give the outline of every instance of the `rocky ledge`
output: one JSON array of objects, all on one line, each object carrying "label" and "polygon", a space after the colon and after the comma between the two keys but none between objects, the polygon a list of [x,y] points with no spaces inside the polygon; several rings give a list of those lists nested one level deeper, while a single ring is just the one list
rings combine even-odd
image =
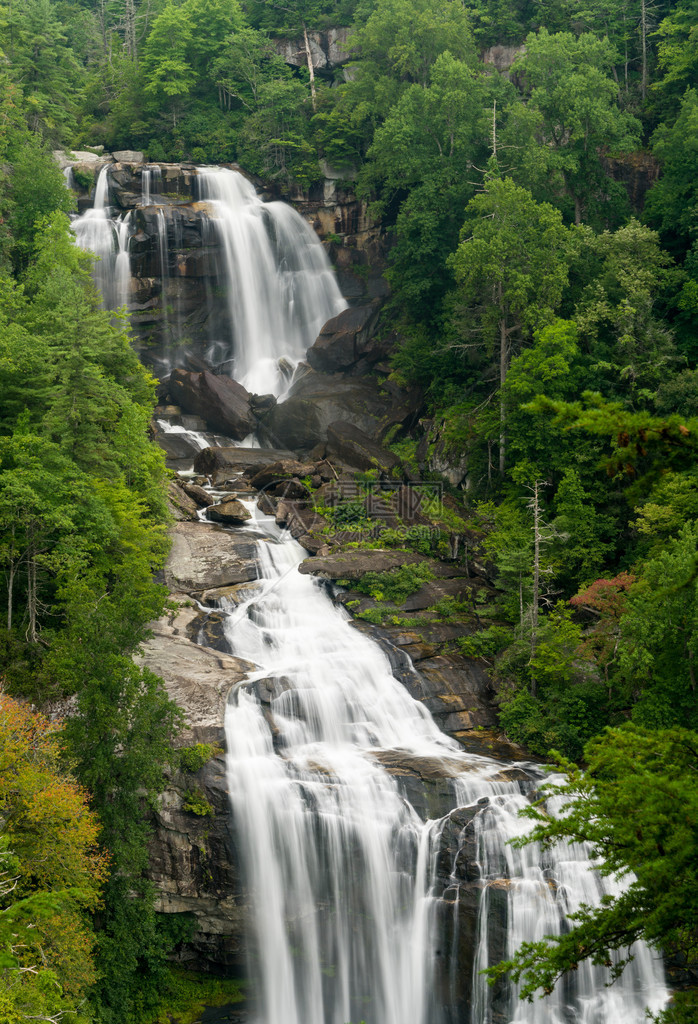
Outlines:
[{"label": "rocky ledge", "polygon": [[[139,661],[164,679],[167,692],[183,711],[184,727],[176,742],[176,767],[171,770],[168,785],[152,813],[153,832],[149,850],[149,876],[158,890],[156,909],[161,913],[184,915],[194,923],[193,936],[177,956],[181,963],[193,969],[242,976],[246,971],[244,933],[246,899],[238,871],[238,862],[231,825],[225,761],[224,716],[226,700],[231,688],[244,679],[253,665],[194,642],[198,611],[186,593],[173,594],[174,611],[154,625],[152,637],[145,646]],[[170,561],[172,571],[205,579],[208,556],[203,554],[201,566],[193,568],[191,556],[183,555],[181,569],[177,553]]]}]

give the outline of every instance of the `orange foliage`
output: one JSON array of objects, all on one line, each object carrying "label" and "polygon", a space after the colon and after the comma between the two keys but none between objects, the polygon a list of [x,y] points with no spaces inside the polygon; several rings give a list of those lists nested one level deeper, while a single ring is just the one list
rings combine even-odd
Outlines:
[{"label": "orange foliage", "polygon": [[611,579],[598,579],[570,600],[572,607],[594,612],[599,616],[597,623],[584,638],[584,646],[603,672],[607,680],[610,666],[616,661],[620,636],[620,620],[625,608],[629,591],[636,579],[634,575],[624,572]]}]

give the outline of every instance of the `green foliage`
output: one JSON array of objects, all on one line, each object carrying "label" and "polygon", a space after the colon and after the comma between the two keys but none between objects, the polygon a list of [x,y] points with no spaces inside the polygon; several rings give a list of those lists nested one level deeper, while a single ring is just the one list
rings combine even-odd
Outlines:
[{"label": "green foliage", "polygon": [[234,979],[216,978],[175,967],[169,967],[160,1000],[157,1006],[142,1018],[143,1024],[166,1024],[174,1018],[181,1024],[192,1024],[199,1020],[205,1007],[224,1006],[241,1002],[245,997],[243,983]]},{"label": "green foliage", "polygon": [[456,60],[468,60],[474,55],[468,17],[463,5],[453,4],[448,0],[376,0],[373,10],[365,24],[355,35],[354,44],[361,57],[365,73],[387,74],[399,80],[425,86],[429,80],[431,69],[440,55],[447,52]]},{"label": "green foliage", "polygon": [[398,604],[417,591],[427,582],[434,579],[434,573],[428,563],[417,562],[405,564],[384,572],[370,572],[366,574],[353,584],[353,589],[366,594],[378,601],[387,601]]},{"label": "green foliage", "polygon": [[188,812],[201,817],[214,816],[215,810],[200,789],[199,788],[189,789],[184,793],[183,809]]},{"label": "green foliage", "polygon": [[613,189],[598,154],[602,146],[614,152],[633,150],[639,141],[640,123],[617,105],[618,88],[611,74],[618,57],[610,41],[588,32],[577,36],[569,32],[550,33],[543,27],[538,33],[527,35],[525,53],[517,58],[515,69],[524,75],[529,96],[526,108],[513,107],[506,142],[517,143],[521,148],[515,160],[522,180],[532,184],[536,196],[542,187],[548,195],[557,188],[560,202],[568,213],[565,197],[571,205],[569,213],[578,224],[583,217],[593,217],[604,208]]},{"label": "green foliage", "polygon": [[21,1022],[38,1014],[70,1015],[80,1022],[90,1019],[83,1002],[94,981],[94,936],[89,915],[100,903],[100,888],[106,876],[106,858],[98,850],[99,825],[85,792],[65,768],[61,751],[62,739],[58,728],[23,704],[2,694],[0,698],[0,965],[0,1005],[4,1020]]},{"label": "green foliage", "polygon": [[208,761],[222,753],[221,748],[214,744],[197,743],[190,747],[184,747],[179,749],[177,753],[178,761],[180,769],[187,772],[194,773],[198,772]]},{"label": "green foliage", "polygon": [[[54,211],[65,195],[62,189],[39,189],[37,212],[51,214],[40,221],[19,220],[24,286],[4,278],[0,284],[0,374],[8,395],[0,420],[0,558],[3,571],[2,672],[8,686],[39,703],[67,694],[73,698],[73,711],[63,736],[77,778],[88,788],[102,824],[100,843],[112,874],[103,889],[96,946],[98,977],[90,976],[91,1004],[105,1021],[133,1022],[157,995],[171,942],[154,914],[154,889],[143,880],[149,834],[143,807],[164,785],[163,769],[180,716],[156,676],[135,664],[132,657],[148,634],[147,623],[161,614],[166,593],[152,580],[166,553],[163,458],[146,436],[154,398],[154,383],[133,354],[123,325],[101,309],[85,256],[74,244],[64,213]],[[40,1010],[56,1009],[48,1001]]]},{"label": "green foliage", "polygon": [[484,629],[467,636],[458,637],[456,642],[461,653],[465,656],[471,658],[481,658],[487,662],[491,661],[500,651],[512,641],[512,631],[507,627],[496,625],[491,625]]},{"label": "green foliage", "polygon": [[[496,664],[496,676],[499,681],[500,722],[509,737],[542,758],[549,756],[551,750],[558,750],[570,757],[580,758],[586,742],[600,731],[608,721],[608,704],[606,692],[584,650],[581,628],[572,618],[572,609],[559,604],[547,615],[536,631],[535,646],[531,644],[530,632],[524,631],[499,655]],[[536,679],[536,696],[531,693],[531,679]]]},{"label": "green foliage", "polygon": [[66,187],[62,173],[53,159],[36,138],[29,136],[12,153],[13,171],[11,179],[10,200],[12,204],[10,227],[14,242],[13,262],[17,271],[21,273],[26,270],[30,261],[34,258],[40,222],[58,210],[68,213],[73,207],[73,199]]},{"label": "green foliage", "polygon": [[690,87],[683,96],[678,116],[675,122],[662,124],[657,129],[653,138],[653,152],[662,164],[662,175],[648,194],[645,215],[649,222],[659,228],[665,241],[675,254],[684,255],[696,238],[695,218],[692,213],[698,200],[698,188],[693,171],[698,153],[698,90]]},{"label": "green foliage", "polygon": [[696,677],[694,662],[698,647],[697,614],[698,521],[685,523],[677,537],[645,563],[640,577],[630,592],[625,613],[621,620],[620,670],[625,683],[634,693],[633,720],[648,727],[663,728],[680,724],[692,728],[698,726],[695,697]]}]

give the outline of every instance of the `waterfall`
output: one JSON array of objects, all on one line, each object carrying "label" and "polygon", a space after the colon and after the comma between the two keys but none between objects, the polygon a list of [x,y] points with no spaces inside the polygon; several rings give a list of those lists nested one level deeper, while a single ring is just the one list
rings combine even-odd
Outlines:
[{"label": "waterfall", "polygon": [[128,240],[130,232],[130,214],[123,214],[117,218],[112,218],[109,203],[109,168],[106,164],[101,170],[96,183],[93,207],[72,222],[72,228],[78,245],[96,256],[93,271],[94,280],[102,296],[102,306],[106,309],[117,309],[127,303],[130,284],[130,272],[128,248]]},{"label": "waterfall", "polygon": [[241,174],[223,168],[199,168],[197,174],[201,199],[206,202],[221,249],[220,277],[225,286],[231,326],[234,364],[233,376],[251,392],[281,394],[288,386],[290,374],[312,344],[326,321],[346,307],[327,257],[312,228],[287,204],[279,202],[264,203],[257,195],[253,185]]},{"label": "waterfall", "polygon": [[[509,779],[501,762],[463,753],[394,677],[387,657],[375,643],[354,629],[317,581],[296,571],[306,552],[249,504],[257,519],[243,528],[258,535],[259,588],[221,601],[228,643],[233,654],[256,663],[258,670],[232,692],[226,715],[229,788],[241,857],[252,904],[253,972],[259,980],[259,1024],[553,1024],[642,1024],[646,1005],[657,1012],[667,998],[661,965],[645,946],[637,944],[633,963],[611,988],[607,969],[583,966],[547,1000],[521,1004],[515,991],[490,989],[478,971],[514,951],[521,941],[561,932],[565,911],[596,902],[617,884],[598,875],[585,847],[571,844],[545,851],[534,845],[516,851],[506,841],[530,827],[517,815],[544,773],[533,765],[520,766]],[[419,767],[446,786],[448,813],[432,818],[401,778]],[[461,900],[476,899],[474,937],[466,964],[459,964]],[[459,835],[444,879],[445,835],[455,827]],[[469,996],[456,993],[457,971],[465,975]],[[506,943],[492,931],[495,904]]]},{"label": "waterfall", "polygon": [[162,326],[164,338],[168,338],[170,329],[169,316],[170,312],[169,305],[170,280],[167,223],[164,211],[161,206],[156,208],[158,266],[160,273],[161,288],[160,299],[162,314]]},{"label": "waterfall", "polygon": [[159,194],[162,187],[162,173],[159,165],[151,165],[143,167],[141,182],[141,206],[150,206],[153,194]]},{"label": "waterfall", "polygon": [[[294,371],[326,321],[346,307],[329,260],[314,231],[290,205],[280,202],[262,202],[246,177],[227,168],[197,168],[197,189],[211,222],[205,226],[204,241],[210,244],[215,265],[215,289],[205,274],[203,287],[212,304],[224,301],[226,317],[212,318],[205,357],[209,365],[232,375],[253,393],[282,395],[288,388]],[[92,276],[103,297],[103,308],[115,309],[128,302],[130,286],[129,239],[137,225],[130,212],[116,216],[110,205],[109,165],[103,166],[97,179],[93,207],[72,222],[77,244],[97,256]],[[170,370],[173,350],[179,359],[183,330],[179,277],[187,272],[179,269],[172,254],[183,250],[184,238],[181,217],[168,214],[169,202],[161,197],[162,171],[158,165],[146,165],[140,172],[141,195],[138,207],[155,211],[154,245],[160,279],[161,335],[167,347],[161,362]],[[170,277],[173,266],[178,271],[177,283]]]}]

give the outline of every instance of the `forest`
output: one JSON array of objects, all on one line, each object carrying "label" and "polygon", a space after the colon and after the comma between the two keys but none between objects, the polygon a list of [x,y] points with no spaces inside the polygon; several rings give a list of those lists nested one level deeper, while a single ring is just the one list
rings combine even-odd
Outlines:
[{"label": "forest", "polygon": [[[696,897],[698,705],[698,0],[145,0],[8,0],[0,4],[0,634],[0,861],[0,1024],[34,1020],[145,1024],[164,1012],[174,984],[167,957],[183,936],[153,907],[143,806],[160,792],[181,716],[157,677],[131,660],[167,599],[155,576],[168,553],[164,458],[148,435],[156,384],[130,349],[127,317],[104,312],[90,274],[90,258],[73,245],[69,217],[74,204],[52,150],[135,149],[154,162],[237,163],[288,196],[318,185],[330,165],[366,204],[387,238],[390,297],[381,322],[399,338],[391,356],[393,381],[423,389],[426,417],[449,457],[468,461],[467,522],[482,534],[499,593],[496,622],[460,641],[465,652],[487,665],[497,686],[500,727],[534,757],[558,759],[570,779],[560,791],[572,813],[554,822],[533,807],[538,839],[587,838],[612,870],[636,874],[624,896],[580,913],[560,942],[528,945],[493,973],[513,972],[531,998],[585,958],[606,964],[609,952],[643,936],[673,962],[681,991],[659,1019],[666,1024],[697,1020],[698,901]],[[285,63],[275,42],[291,38],[305,54],[310,32],[347,27],[351,61],[332,75]],[[425,436],[417,431],[394,438],[394,450],[409,464]],[[502,72],[482,58],[491,47],[511,47],[511,64]],[[61,729],[44,715],[69,706]]]}]

